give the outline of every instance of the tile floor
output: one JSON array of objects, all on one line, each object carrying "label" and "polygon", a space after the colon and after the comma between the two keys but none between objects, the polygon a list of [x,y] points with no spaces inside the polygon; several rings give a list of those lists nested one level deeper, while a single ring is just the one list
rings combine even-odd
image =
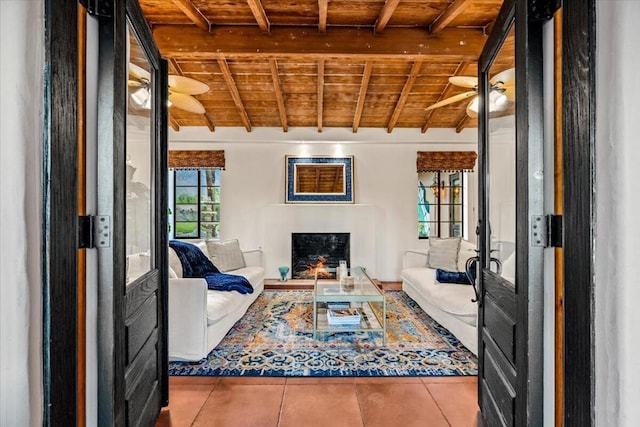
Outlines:
[{"label": "tile floor", "polygon": [[369,378],[287,378],[265,377],[242,378],[232,377],[170,377],[170,405],[162,410],[157,422],[156,427],[206,426],[257,427],[303,427],[326,426],[405,427],[416,426],[427,427],[436,426],[475,427],[477,423],[477,377],[421,377]]}]

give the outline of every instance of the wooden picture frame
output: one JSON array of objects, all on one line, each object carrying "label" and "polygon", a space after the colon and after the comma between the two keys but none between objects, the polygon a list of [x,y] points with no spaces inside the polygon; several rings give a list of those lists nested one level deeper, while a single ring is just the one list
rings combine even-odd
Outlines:
[{"label": "wooden picture frame", "polygon": [[300,156],[286,155],[285,160],[286,174],[285,195],[285,203],[354,203],[353,169],[354,165],[354,156]]}]

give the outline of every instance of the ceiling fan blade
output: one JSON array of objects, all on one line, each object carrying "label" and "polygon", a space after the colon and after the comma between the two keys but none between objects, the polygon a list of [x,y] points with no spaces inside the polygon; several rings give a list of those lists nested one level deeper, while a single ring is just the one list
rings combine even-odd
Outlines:
[{"label": "ceiling fan blade", "polygon": [[454,85],[469,88],[476,88],[478,85],[478,81],[477,77],[467,76],[453,76],[449,78],[449,82]]},{"label": "ceiling fan blade", "polygon": [[146,85],[142,81],[136,80],[128,80],[128,87],[132,88],[136,88],[148,86]]},{"label": "ceiling fan blade", "polygon": [[430,106],[425,109],[427,111],[464,100],[476,95],[476,91],[468,91],[448,98],[434,104]]},{"label": "ceiling fan blade", "polygon": [[191,95],[195,95],[204,93],[209,91],[209,86],[206,84],[194,79],[182,76],[174,75],[168,75],[168,83],[171,91],[173,91]]},{"label": "ceiling fan blade", "polygon": [[129,65],[129,74],[133,77],[137,79],[143,79],[147,81],[150,81],[150,73],[139,66],[135,64],[130,62]]},{"label": "ceiling fan blade", "polygon": [[495,85],[499,82],[502,82],[502,85],[515,84],[515,68],[511,68],[501,72],[497,74],[489,80],[491,85]]},{"label": "ceiling fan blade", "polygon": [[169,101],[171,102],[172,106],[192,113],[201,114],[205,114],[205,108],[197,99],[190,95],[176,92],[170,92],[169,97]]}]

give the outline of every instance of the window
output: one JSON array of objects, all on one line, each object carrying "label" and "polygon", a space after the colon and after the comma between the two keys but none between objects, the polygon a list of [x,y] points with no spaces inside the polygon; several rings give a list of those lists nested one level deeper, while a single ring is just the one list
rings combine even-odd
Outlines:
[{"label": "window", "polygon": [[455,172],[423,172],[418,174],[418,234],[420,239],[432,237],[462,237],[464,216],[463,195],[463,179],[465,172],[457,171]]},{"label": "window", "polygon": [[219,238],[220,234],[220,169],[174,170],[174,209],[173,216],[174,238]]}]

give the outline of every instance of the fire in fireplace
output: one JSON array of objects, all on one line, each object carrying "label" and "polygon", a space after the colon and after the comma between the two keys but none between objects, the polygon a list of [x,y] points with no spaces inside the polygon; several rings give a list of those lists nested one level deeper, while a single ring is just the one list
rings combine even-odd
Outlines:
[{"label": "fire in fireplace", "polygon": [[[337,267],[340,260],[346,260],[349,267],[350,265],[350,233],[292,233],[292,279],[310,279],[314,278],[316,269],[321,268],[333,268]],[[335,278],[335,273],[321,272],[320,275],[325,278]]]}]

